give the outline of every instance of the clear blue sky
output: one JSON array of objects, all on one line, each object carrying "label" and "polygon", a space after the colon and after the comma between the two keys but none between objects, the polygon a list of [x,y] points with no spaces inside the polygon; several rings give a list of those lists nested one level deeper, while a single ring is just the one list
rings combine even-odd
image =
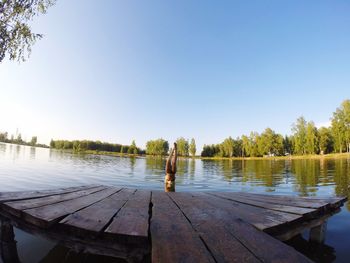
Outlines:
[{"label": "clear blue sky", "polygon": [[81,1],[59,0],[46,15],[38,17],[33,23],[33,30],[46,36],[34,46],[30,59],[22,64],[6,61],[0,64],[0,131],[15,133],[17,128],[27,139],[36,134],[40,142],[48,143],[50,139],[90,139],[129,144],[133,138],[143,148],[147,140],[162,137],[171,142],[181,136],[196,139],[199,150],[204,143],[217,143],[229,136],[235,137],[254,131],[262,132],[267,126],[282,134],[289,134],[293,122],[301,115],[319,125],[327,123],[333,112],[343,100],[350,97],[350,1],[344,1],[117,1]]}]

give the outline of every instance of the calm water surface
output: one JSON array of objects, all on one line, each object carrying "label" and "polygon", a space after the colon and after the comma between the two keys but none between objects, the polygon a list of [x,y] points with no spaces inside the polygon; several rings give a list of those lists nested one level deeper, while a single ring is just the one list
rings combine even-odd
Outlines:
[{"label": "calm water surface", "polygon": [[[350,157],[336,160],[259,160],[235,161],[225,160],[221,161],[197,160],[179,160],[176,182],[176,191],[240,191],[275,194],[284,194],[302,196],[350,196]],[[101,184],[163,190],[165,160],[152,158],[130,158],[90,155],[80,155],[46,149],[0,143],[0,191],[5,191],[45,189],[94,183]],[[306,254],[314,260],[321,262],[350,262],[350,206],[347,202],[340,212],[331,218],[328,223],[326,244],[318,247],[307,242],[307,234],[290,242],[295,248]],[[23,262],[38,262],[48,254],[54,254],[60,249],[52,243],[16,230],[19,254]],[[46,257],[42,262],[53,262],[50,258]]]}]

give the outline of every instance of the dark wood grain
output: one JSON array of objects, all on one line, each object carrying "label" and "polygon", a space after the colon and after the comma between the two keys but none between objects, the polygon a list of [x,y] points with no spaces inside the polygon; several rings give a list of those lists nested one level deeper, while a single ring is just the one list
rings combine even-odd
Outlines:
[{"label": "dark wood grain", "polygon": [[[208,202],[203,198],[199,198],[187,193],[169,193],[169,196],[177,203],[180,208],[189,219],[194,227],[202,237],[207,244],[210,250],[213,254],[217,262],[301,262],[311,262],[307,258],[290,247],[276,240],[270,236],[258,230],[242,220],[228,210],[218,207]],[[268,242],[268,247],[264,244]]]},{"label": "dark wood grain", "polygon": [[240,240],[242,244],[255,254],[263,262],[313,262],[302,254],[293,248],[263,232],[257,231],[254,227],[240,219],[236,219],[234,223],[228,224],[225,225],[226,229],[232,233],[236,238]]},{"label": "dark wood grain", "polygon": [[266,209],[259,207],[249,205],[227,200],[200,192],[193,192],[191,196],[202,199],[216,207],[225,210],[234,215],[253,225],[259,229],[263,231],[267,231],[270,233],[283,227],[291,222],[298,222],[298,220],[302,220],[302,216],[283,212]]},{"label": "dark wood grain", "polygon": [[22,210],[40,207],[43,206],[61,202],[81,197],[100,191],[108,187],[102,186],[98,186],[92,188],[80,190],[78,191],[56,195],[46,196],[47,197],[34,198],[23,200],[7,202],[0,204],[0,206],[3,206],[5,210],[9,211],[11,213],[16,216],[20,216]]},{"label": "dark wood grain", "polygon": [[35,225],[43,227],[48,227],[54,223],[58,221],[63,217],[89,206],[113,194],[119,190],[119,188],[115,188],[107,188],[103,190],[89,195],[74,199],[62,202],[41,207],[37,208],[30,209],[22,211],[21,217],[25,220]]},{"label": "dark wood grain", "polygon": [[61,194],[66,193],[87,189],[98,186],[100,185],[83,185],[85,186],[70,187],[51,190],[45,190],[27,191],[7,192],[1,192],[0,195],[0,203],[2,202],[6,202],[10,201],[28,199],[42,197]]},{"label": "dark wood grain", "polygon": [[312,217],[317,215],[318,213],[318,209],[312,208],[296,207],[288,205],[275,204],[271,203],[267,203],[260,200],[251,200],[247,198],[243,197],[239,195],[233,195],[230,193],[212,192],[214,193],[207,193],[221,198],[222,198],[250,205],[277,211],[295,214],[304,216],[305,217]]},{"label": "dark wood grain", "polygon": [[153,262],[300,262],[308,262],[307,258],[270,235],[283,241],[311,227],[315,227],[338,210],[347,198],[332,197],[328,198],[314,197],[305,198],[301,197],[243,193],[222,193],[218,192],[204,193],[199,192],[187,193],[169,193],[93,185],[87,186],[53,190],[21,192],[0,193],[0,219],[10,220],[12,224],[26,231],[53,239],[75,250],[105,255],[122,257],[130,261],[141,261],[151,257]]},{"label": "dark wood grain", "polygon": [[198,234],[193,228],[182,213],[166,193],[154,191],[152,194],[152,204],[153,202],[150,230],[152,238],[152,262],[181,262],[185,263],[200,262],[215,262],[212,256],[201,239]]},{"label": "dark wood grain", "polygon": [[342,196],[344,197],[323,197],[325,198],[317,197],[305,197],[305,199],[316,200],[327,202],[332,208],[337,208],[343,205],[348,199],[349,198]]},{"label": "dark wood grain", "polygon": [[256,200],[274,204],[288,205],[297,207],[310,208],[314,208],[318,209],[320,208],[324,209],[328,209],[331,205],[324,200],[322,199],[311,200],[313,199],[301,199],[297,197],[287,196],[278,196],[270,195],[272,196],[258,194],[240,193],[236,193],[232,195],[239,195],[245,198],[252,200]]},{"label": "dark wood grain", "polygon": [[234,236],[225,228],[225,224],[230,224],[234,223],[235,216],[226,211],[210,205],[203,200],[197,198],[193,198],[189,193],[169,193],[169,195],[179,207],[189,220],[194,228],[198,233],[203,241],[204,241],[214,257],[216,262],[259,262],[261,261]]},{"label": "dark wood grain", "polygon": [[59,223],[67,227],[73,228],[77,231],[89,231],[98,233],[104,229],[107,224],[111,221],[114,216],[123,206],[127,202],[129,198],[135,191],[134,189],[125,189],[125,188],[113,194],[96,203],[76,212],[73,213],[61,220]]},{"label": "dark wood grain", "polygon": [[137,190],[133,195],[129,196],[129,199],[116,215],[113,219],[111,223],[105,231],[105,234],[115,238],[115,236],[122,236],[130,241],[135,240],[140,240],[146,242],[148,238],[149,219],[151,191],[143,190]]}]

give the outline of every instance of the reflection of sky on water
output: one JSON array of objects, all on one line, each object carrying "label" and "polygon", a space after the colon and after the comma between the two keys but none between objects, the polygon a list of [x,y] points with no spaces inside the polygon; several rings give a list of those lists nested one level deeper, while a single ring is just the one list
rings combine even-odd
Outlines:
[{"label": "reflection of sky on water", "polygon": [[[305,196],[324,195],[348,195],[350,162],[347,158],[335,160],[329,159],[313,160],[205,160],[183,159],[179,158],[178,162],[177,183],[177,191],[217,190],[224,191],[242,191],[280,193]],[[163,190],[165,159],[157,158],[133,158],[106,156],[75,154],[47,149],[7,144],[0,143],[0,191],[38,189],[94,183]]]}]

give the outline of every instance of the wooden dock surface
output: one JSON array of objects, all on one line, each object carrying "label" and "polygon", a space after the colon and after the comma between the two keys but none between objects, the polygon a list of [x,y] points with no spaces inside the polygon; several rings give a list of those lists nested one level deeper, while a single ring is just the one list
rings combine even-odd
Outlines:
[{"label": "wooden dock surface", "polygon": [[311,262],[306,257],[281,241],[287,240],[308,228],[315,228],[321,226],[329,216],[337,212],[346,200],[345,198],[310,198],[229,192],[178,192],[172,193],[93,185],[45,191],[37,191],[0,193],[0,219],[28,232],[46,237],[78,251],[125,258],[131,262],[147,261],[156,262]]}]

